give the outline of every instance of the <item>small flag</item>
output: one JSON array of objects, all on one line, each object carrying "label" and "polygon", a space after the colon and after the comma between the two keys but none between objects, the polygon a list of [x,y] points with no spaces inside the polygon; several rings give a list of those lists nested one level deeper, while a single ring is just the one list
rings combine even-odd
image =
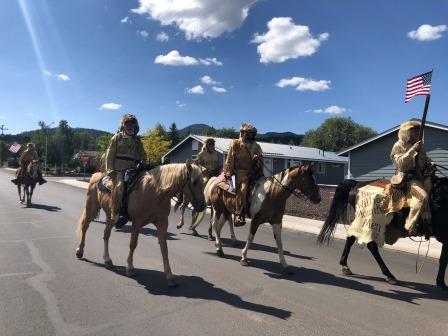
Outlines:
[{"label": "small flag", "polygon": [[430,88],[432,76],[432,71],[413,77],[407,80],[406,92],[405,97],[405,103],[409,102],[414,96],[423,95],[430,95]]},{"label": "small flag", "polygon": [[10,146],[9,151],[13,153],[17,153],[20,150],[21,146],[21,145],[15,142]]}]

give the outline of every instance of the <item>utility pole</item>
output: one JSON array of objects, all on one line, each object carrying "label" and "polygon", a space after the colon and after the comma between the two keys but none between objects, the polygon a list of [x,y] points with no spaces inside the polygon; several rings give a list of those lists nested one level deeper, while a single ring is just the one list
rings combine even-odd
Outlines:
[{"label": "utility pole", "polygon": [[[1,141],[0,144],[0,167],[3,167],[3,147]],[[0,125],[0,130],[1,132],[0,137],[0,141],[2,137],[3,139],[4,134],[4,130],[5,131],[9,129],[5,128],[5,125]]]},{"label": "utility pole", "polygon": [[47,163],[48,145],[48,130],[49,130],[51,125],[55,123],[53,122],[46,124],[46,123],[42,121],[43,122],[39,122],[39,124],[44,132],[45,134],[45,164],[44,169],[45,175],[47,172]]}]

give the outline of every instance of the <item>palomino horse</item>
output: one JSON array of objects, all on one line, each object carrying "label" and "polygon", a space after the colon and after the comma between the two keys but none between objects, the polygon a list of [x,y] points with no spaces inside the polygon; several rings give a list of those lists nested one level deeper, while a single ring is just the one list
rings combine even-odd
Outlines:
[{"label": "palomino horse", "polygon": [[[36,185],[38,181],[38,175],[39,163],[37,160],[28,164],[23,173],[19,177],[20,167],[16,171],[16,177],[18,181],[17,185],[19,197],[19,202],[23,204],[25,203],[25,194],[26,196],[26,206],[31,205],[33,193]],[[22,184],[23,186],[23,194],[22,191]]]},{"label": "palomino horse", "polygon": [[[137,181],[134,189],[128,197],[128,213],[132,225],[129,254],[127,260],[126,275],[134,276],[133,254],[137,244],[140,229],[149,223],[153,223],[156,227],[161,251],[166,279],[169,286],[176,286],[169,263],[167,241],[168,218],[171,207],[171,198],[182,191],[192,200],[193,207],[198,211],[203,211],[205,207],[205,202],[202,191],[203,190],[202,171],[198,165],[188,163],[184,164],[170,164],[157,167],[147,172]],[[113,264],[109,254],[109,239],[113,225],[111,217],[110,195],[99,190],[97,184],[99,180],[103,178],[104,174],[98,172],[92,176],[89,184],[85,209],[81,216],[78,229],[81,234],[80,242],[76,252],[77,258],[82,258],[84,251],[86,233],[90,223],[102,208],[106,215],[106,226],[104,232],[104,251],[103,260],[107,268],[112,268]]]},{"label": "palomino horse", "polygon": [[[319,203],[321,198],[314,176],[312,166],[299,166],[290,168],[270,177],[265,177],[257,181],[249,195],[250,205],[249,213],[251,218],[250,226],[250,230],[246,244],[242,252],[242,257],[240,263],[243,266],[248,266],[247,253],[250,245],[253,241],[259,226],[264,223],[270,223],[272,226],[275,240],[277,245],[280,262],[285,273],[293,273],[284,257],[281,232],[282,232],[282,220],[285,209],[286,201],[292,193],[300,197],[307,198],[314,203]],[[217,185],[213,185],[210,190],[210,198],[215,214],[213,218],[213,226],[216,236],[215,244],[218,256],[224,256],[220,236],[222,227],[225,221],[232,221],[232,217],[235,207],[235,195],[224,190]],[[300,189],[300,193],[295,192],[296,189]]]},{"label": "palomino horse", "polygon": [[[446,291],[448,288],[444,280],[448,261],[448,227],[447,223],[448,213],[448,178],[439,178],[433,175],[432,180],[432,188],[430,198],[432,217],[432,224],[434,236],[438,241],[442,243],[442,249],[439,261],[439,268],[436,282],[436,286]],[[358,182],[354,180],[345,180],[340,183],[335,192],[328,216],[324,224],[318,237],[318,242],[321,244],[329,242],[335,230],[338,221],[346,221],[347,217],[347,210],[349,205],[355,209],[356,207],[356,196],[357,190],[371,182]],[[373,241],[367,244],[367,246],[377,262],[382,272],[386,277],[387,282],[394,285],[398,283],[397,279],[389,270],[385,264],[379,253],[378,245]],[[351,247],[355,243],[356,239],[353,235],[347,238],[345,247],[339,263],[342,267],[342,272],[345,276],[353,274],[348,266],[347,262]],[[406,212],[400,213],[394,216],[391,223],[386,228],[386,238],[390,229],[394,227],[403,227],[406,216]]]},{"label": "palomino horse", "polygon": [[[218,177],[212,176],[207,182],[204,188],[204,196],[207,206],[210,207],[210,219],[208,231],[208,239],[212,241],[216,240],[212,233],[213,227],[213,221],[212,221],[214,213],[213,207],[211,206],[210,193],[210,189],[213,185]],[[192,213],[192,221],[189,228],[195,236],[200,236],[196,229],[202,221],[205,215],[205,211],[198,213],[193,210]],[[184,224],[184,214],[185,210],[188,206],[188,200],[184,198],[182,205],[180,206],[181,210],[181,219],[177,227],[179,230]],[[233,246],[237,246],[238,242],[234,230],[233,221],[227,221],[229,224],[230,233]]]}]

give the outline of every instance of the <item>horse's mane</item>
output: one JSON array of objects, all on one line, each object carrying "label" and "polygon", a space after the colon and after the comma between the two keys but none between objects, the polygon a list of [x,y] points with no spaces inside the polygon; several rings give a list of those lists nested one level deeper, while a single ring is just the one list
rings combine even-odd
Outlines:
[{"label": "horse's mane", "polygon": [[[157,186],[158,189],[167,191],[173,189],[179,188],[181,183],[185,183],[188,173],[187,164],[167,164],[165,165],[157,166],[149,171],[153,181],[153,184]],[[199,176],[202,172],[200,168],[196,165],[192,164],[192,176],[194,177]]]},{"label": "horse's mane", "polygon": [[444,205],[448,205],[447,200],[448,202],[448,178],[446,177],[433,177],[433,181],[432,179],[433,184],[431,192],[431,202],[434,209],[438,209]]}]

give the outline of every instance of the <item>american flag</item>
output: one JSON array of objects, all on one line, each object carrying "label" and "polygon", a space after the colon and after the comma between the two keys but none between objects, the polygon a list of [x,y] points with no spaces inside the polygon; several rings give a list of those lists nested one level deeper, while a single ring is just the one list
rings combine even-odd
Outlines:
[{"label": "american flag", "polygon": [[21,145],[15,142],[10,146],[9,151],[13,153],[17,153],[20,150],[21,146]]},{"label": "american flag", "polygon": [[407,80],[406,92],[405,97],[405,103],[409,102],[414,96],[421,95],[430,95],[430,87],[432,76],[432,71],[413,77]]}]

